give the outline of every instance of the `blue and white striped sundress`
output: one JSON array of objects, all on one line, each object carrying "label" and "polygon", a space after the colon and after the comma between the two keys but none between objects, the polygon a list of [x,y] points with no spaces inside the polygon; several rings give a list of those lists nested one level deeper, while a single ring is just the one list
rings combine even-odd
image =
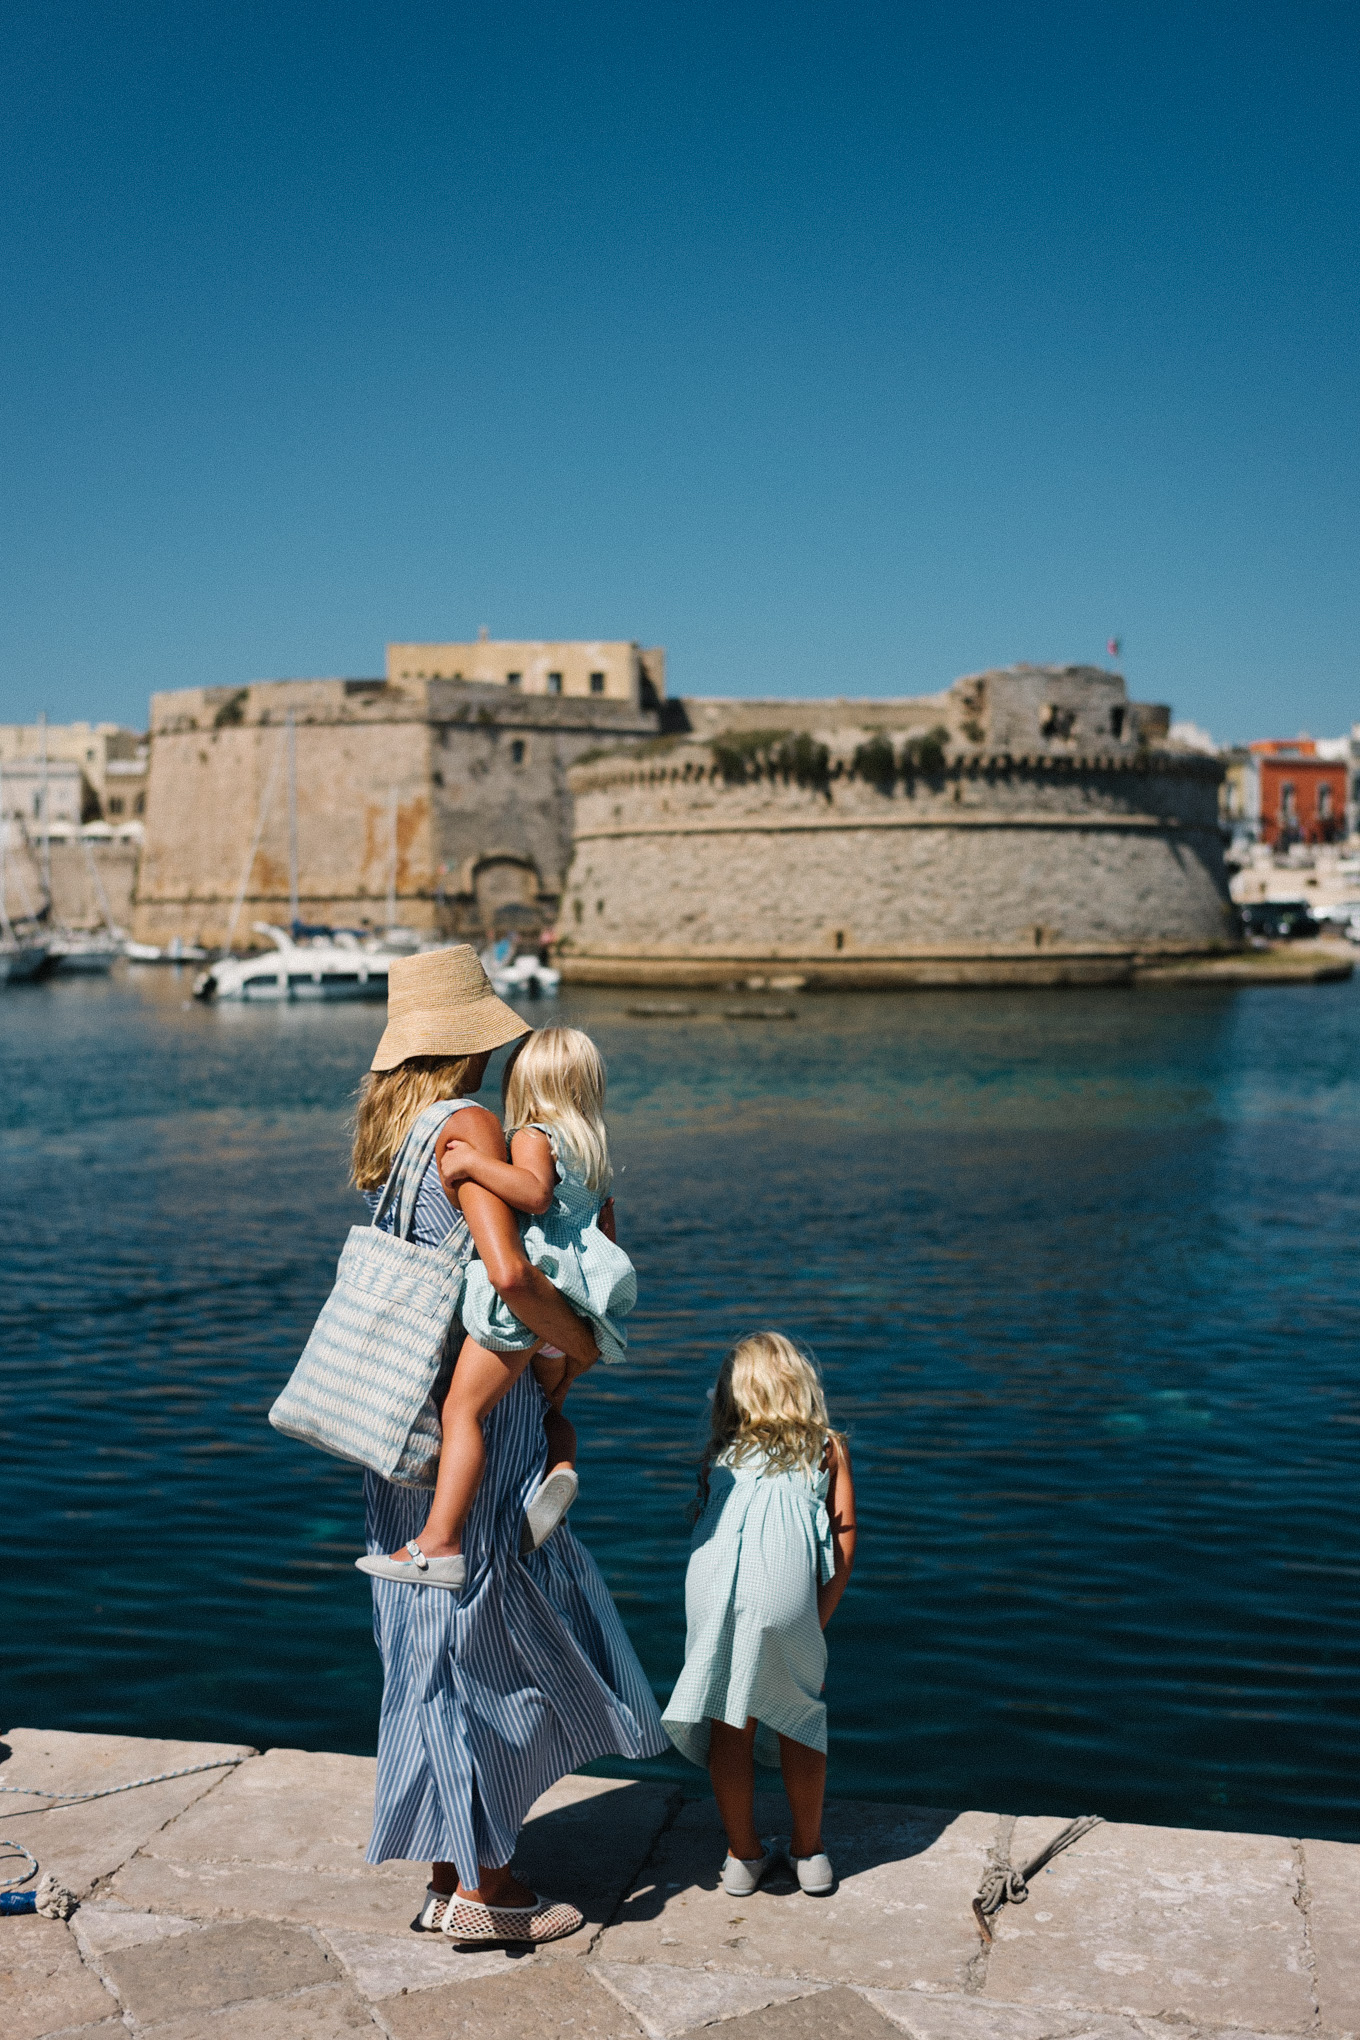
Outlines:
[{"label": "blue and white striped sundress", "polygon": [[[479,1867],[509,1863],[528,1808],[558,1779],[599,1756],[651,1757],[668,1748],[655,1700],[595,1562],[564,1523],[544,1547],[524,1559],[517,1554],[523,1509],[545,1471],[544,1396],[527,1368],[485,1422],[486,1472],[462,1536],[469,1581],[459,1594],[374,1579],[374,1634],[384,1667],[374,1825],[366,1860],[452,1861],[466,1887],[476,1887]],[[429,1491],[396,1486],[369,1471],[364,1477],[368,1552],[393,1552],[424,1525]],[[414,1238],[436,1245],[465,1221],[451,1209],[432,1162],[418,1193]]]}]

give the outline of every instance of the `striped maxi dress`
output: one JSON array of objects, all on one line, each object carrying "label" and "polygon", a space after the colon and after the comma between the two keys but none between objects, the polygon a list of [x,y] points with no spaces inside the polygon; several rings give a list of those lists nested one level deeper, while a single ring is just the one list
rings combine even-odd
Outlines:
[{"label": "striped maxi dress", "polygon": [[[507,1865],[529,1806],[559,1778],[600,1756],[650,1757],[669,1747],[655,1700],[598,1568],[565,1522],[543,1548],[523,1559],[517,1553],[524,1507],[545,1471],[544,1396],[527,1368],[485,1422],[486,1472],[463,1533],[468,1584],[458,1593],[373,1579],[374,1633],[384,1668],[374,1825],[365,1859],[375,1864],[394,1859],[454,1862],[465,1887],[476,1888],[479,1868]],[[366,1542],[369,1553],[394,1552],[424,1525],[430,1492],[393,1485],[370,1471],[365,1476]],[[414,1238],[437,1245],[466,1222],[450,1206],[432,1160],[418,1194]]]}]

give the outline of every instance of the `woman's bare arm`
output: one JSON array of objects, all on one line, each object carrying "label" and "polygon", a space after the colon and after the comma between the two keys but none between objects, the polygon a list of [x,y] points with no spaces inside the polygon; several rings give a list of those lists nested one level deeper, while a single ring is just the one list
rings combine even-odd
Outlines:
[{"label": "woman's bare arm", "polygon": [[463,1183],[471,1182],[492,1193],[516,1211],[539,1216],[550,1210],[558,1178],[551,1148],[546,1136],[534,1127],[518,1130],[511,1143],[511,1162],[488,1155],[470,1141],[453,1136],[440,1155],[439,1168],[446,1192],[452,1201]]},{"label": "woman's bare arm", "polygon": [[[573,1312],[553,1285],[527,1260],[513,1213],[501,1199],[479,1185],[465,1181],[451,1199],[462,1212],[493,1287],[522,1323],[569,1355],[577,1373],[594,1364],[600,1355],[593,1329]],[[493,1161],[504,1156],[504,1136],[498,1121],[482,1107],[473,1107],[458,1113],[459,1136]],[[437,1161],[453,1135],[446,1128],[436,1146]]]},{"label": "woman's bare arm", "polygon": [[817,1591],[818,1617],[823,1629],[827,1626],[843,1594],[853,1568],[856,1543],[855,1498],[848,1451],[830,1440],[827,1447],[831,1474],[826,1505],[830,1522],[835,1571],[831,1580],[819,1583]]}]

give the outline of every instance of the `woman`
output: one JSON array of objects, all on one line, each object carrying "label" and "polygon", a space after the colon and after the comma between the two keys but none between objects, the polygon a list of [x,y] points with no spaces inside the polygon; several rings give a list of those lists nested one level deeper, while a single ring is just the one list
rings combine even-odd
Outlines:
[{"label": "woman", "polygon": [[[374,1827],[366,1860],[432,1859],[431,1881],[418,1926],[467,1942],[551,1940],[583,1924],[575,1907],[547,1904],[515,1878],[508,1867],[527,1808],[557,1779],[602,1754],[648,1757],[668,1748],[655,1701],[596,1566],[564,1523],[539,1551],[518,1555],[524,1509],[542,1477],[546,1460],[543,1394],[527,1369],[485,1420],[486,1472],[462,1535],[468,1575],[462,1591],[415,1591],[403,1583],[374,1579],[375,1638],[385,1666]],[[473,949],[463,946],[395,960],[389,975],[388,1023],[361,1093],[354,1144],[354,1180],[373,1205],[409,1126],[430,1103],[476,1093],[492,1052],[531,1030],[493,992]],[[465,1105],[451,1116],[420,1188],[414,1238],[435,1245],[466,1226],[496,1290],[517,1317],[584,1367],[599,1358],[594,1335],[523,1252],[516,1217],[500,1199],[470,1182],[459,1185],[456,1209],[445,1194],[437,1164],[455,1134],[500,1161],[506,1157],[501,1124],[480,1106]],[[395,1486],[369,1471],[365,1483],[367,1550],[386,1555],[418,1533],[429,1506],[425,1490]],[[456,1355],[463,1334],[455,1322],[448,1347]]]}]

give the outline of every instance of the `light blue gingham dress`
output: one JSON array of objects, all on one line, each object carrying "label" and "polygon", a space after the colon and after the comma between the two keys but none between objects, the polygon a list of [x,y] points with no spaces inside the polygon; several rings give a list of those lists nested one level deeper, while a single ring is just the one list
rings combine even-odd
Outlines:
[{"label": "light blue gingham dress", "polygon": [[[545,1471],[544,1396],[527,1368],[484,1423],[487,1468],[462,1537],[469,1579],[460,1593],[373,1579],[374,1635],[384,1666],[374,1823],[366,1858],[371,1864],[396,1859],[454,1862],[465,1885],[476,1887],[479,1864],[496,1868],[509,1862],[526,1812],[555,1781],[598,1756],[656,1756],[668,1747],[653,1695],[599,1570],[566,1523],[537,1551],[521,1559],[518,1549],[523,1510]],[[366,1544],[369,1553],[394,1552],[424,1525],[430,1492],[397,1486],[368,1471],[365,1476]],[[414,1238],[437,1245],[466,1222],[451,1208],[432,1161],[418,1194]],[[456,1322],[451,1335],[455,1353],[463,1332]]]},{"label": "light blue gingham dress", "polygon": [[[580,1160],[557,1129],[545,1123],[528,1122],[548,1138],[559,1177],[551,1207],[544,1215],[520,1220],[525,1256],[548,1277],[577,1314],[593,1323],[602,1362],[619,1362],[625,1357],[626,1341],[621,1322],[637,1301],[636,1275],[628,1255],[600,1231],[597,1222],[603,1199],[587,1182]],[[466,1332],[491,1351],[522,1351],[535,1344],[538,1336],[522,1324],[493,1289],[484,1266],[476,1259],[468,1267],[461,1312]]]},{"label": "light blue gingham dress", "polygon": [[827,1747],[826,1708],[821,1696],[828,1655],[817,1612],[816,1587],[834,1575],[834,1552],[826,1503],[830,1470],[770,1472],[763,1452],[749,1451],[742,1456],[724,1455],[711,1470],[708,1500],[694,1527],[686,1579],[686,1664],[663,1715],[663,1725],[675,1747],[694,1764],[707,1766],[711,1719],[739,1727],[756,1717],[755,1758],[761,1764],[777,1766],[779,1734],[824,1753]]}]

